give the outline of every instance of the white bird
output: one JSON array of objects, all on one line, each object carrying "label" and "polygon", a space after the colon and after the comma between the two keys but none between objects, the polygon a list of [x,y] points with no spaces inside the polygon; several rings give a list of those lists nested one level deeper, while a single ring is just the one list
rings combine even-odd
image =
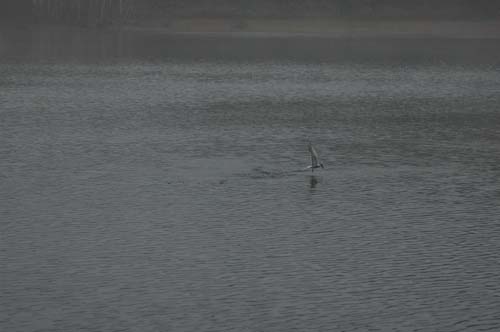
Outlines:
[{"label": "white bird", "polygon": [[306,168],[307,169],[311,169],[312,172],[314,172],[314,169],[319,167],[324,168],[324,166],[320,161],[319,163],[319,158],[317,153],[311,143],[309,143],[308,147],[311,157],[311,165]]}]

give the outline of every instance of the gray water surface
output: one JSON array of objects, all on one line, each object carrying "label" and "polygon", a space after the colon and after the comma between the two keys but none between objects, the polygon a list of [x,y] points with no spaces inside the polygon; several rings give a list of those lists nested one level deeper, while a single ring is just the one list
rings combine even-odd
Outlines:
[{"label": "gray water surface", "polygon": [[[383,58],[377,48],[372,62],[365,46],[349,50],[358,56],[351,59],[335,51],[307,56],[308,41],[289,39],[285,42],[304,52],[299,59],[252,48],[263,41],[256,37],[232,41],[253,50],[252,57],[224,55],[211,49],[206,37],[166,36],[163,45],[159,36],[139,39],[143,49],[123,35],[103,53],[92,49],[87,56],[73,52],[66,39],[41,45],[21,37],[15,47],[7,41],[19,38],[4,34],[0,65],[0,308],[0,331],[496,331],[500,330],[500,74],[497,62],[467,60],[439,50],[412,51],[412,57]],[[307,142],[313,142],[326,168],[315,172],[303,171],[309,162]],[[464,51],[478,41],[453,41]],[[383,40],[388,45],[397,48],[401,41]],[[171,54],[163,49],[175,49],[175,41],[183,45]],[[76,41],[76,49],[84,48],[85,43]]]}]

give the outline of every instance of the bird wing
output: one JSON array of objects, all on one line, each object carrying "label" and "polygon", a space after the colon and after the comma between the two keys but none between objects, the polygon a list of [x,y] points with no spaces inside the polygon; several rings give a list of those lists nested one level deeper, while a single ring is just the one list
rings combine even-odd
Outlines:
[{"label": "bird wing", "polygon": [[313,144],[309,144],[309,150],[311,157],[311,163],[313,167],[317,167],[319,163],[318,160],[318,155],[316,151],[312,145]]}]

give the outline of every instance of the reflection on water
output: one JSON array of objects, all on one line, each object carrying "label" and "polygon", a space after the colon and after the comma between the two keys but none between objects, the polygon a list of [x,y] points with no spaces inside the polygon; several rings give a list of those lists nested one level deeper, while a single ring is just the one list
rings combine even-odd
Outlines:
[{"label": "reflection on water", "polygon": [[[266,49],[270,40],[232,38],[228,46],[216,38],[177,36],[146,36],[141,41],[124,34],[120,44],[101,43],[106,51],[84,50],[77,39],[73,50],[66,49],[72,39],[19,39],[3,34],[0,65],[0,190],[2,217],[0,223],[1,306],[0,331],[138,330],[143,331],[246,330],[435,331],[499,330],[499,248],[500,79],[495,61],[480,52],[474,61],[453,52],[477,46],[478,41],[446,41],[443,47],[420,49],[406,41],[391,41],[392,47],[411,52],[381,61],[383,52],[359,41],[339,41],[341,52],[305,39],[278,41],[281,48]],[[302,170],[310,161],[307,142],[314,141],[328,167],[313,175]],[[85,37],[95,46],[110,36],[89,36]],[[445,65],[431,59],[455,60]]]},{"label": "reflection on water", "polygon": [[318,184],[318,181],[316,177],[312,175],[311,175],[309,179],[310,187],[311,189],[315,189],[317,184]]}]

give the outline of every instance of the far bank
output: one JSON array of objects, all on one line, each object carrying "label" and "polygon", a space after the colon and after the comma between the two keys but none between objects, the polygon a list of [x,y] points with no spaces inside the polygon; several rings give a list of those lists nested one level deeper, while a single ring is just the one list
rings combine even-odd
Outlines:
[{"label": "far bank", "polygon": [[270,35],[291,36],[295,35],[308,36],[354,37],[425,37],[448,38],[500,38],[500,20],[442,20],[420,19],[351,19],[329,18],[290,18],[284,19],[262,18],[241,18],[237,19],[219,18],[170,18],[142,21],[126,24],[119,27],[123,29],[148,31],[162,33],[226,34],[249,35]]}]

